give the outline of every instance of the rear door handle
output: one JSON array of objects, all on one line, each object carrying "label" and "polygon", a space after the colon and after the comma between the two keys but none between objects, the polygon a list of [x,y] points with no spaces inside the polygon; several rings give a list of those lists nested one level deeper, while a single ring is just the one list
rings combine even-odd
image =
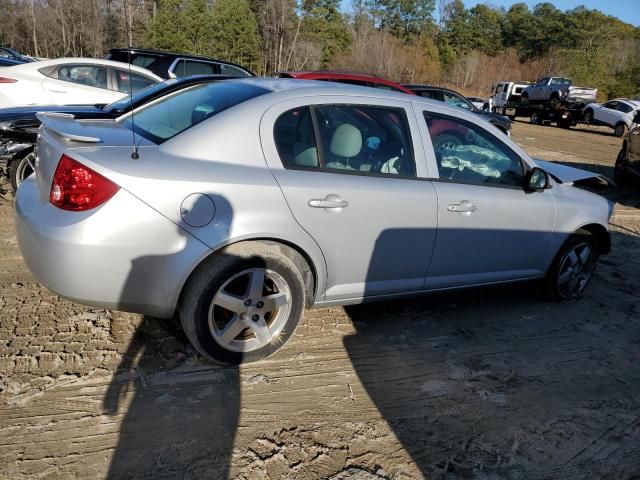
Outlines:
[{"label": "rear door handle", "polygon": [[339,211],[338,209],[346,208],[349,204],[347,201],[343,200],[337,195],[333,194],[328,194],[330,195],[326,195],[324,199],[311,199],[308,201],[308,205],[313,208],[337,209],[335,211]]},{"label": "rear door handle", "polygon": [[457,204],[452,204],[448,205],[447,210],[451,212],[458,213],[467,213],[469,214],[476,211],[477,207],[467,200],[463,200]]}]

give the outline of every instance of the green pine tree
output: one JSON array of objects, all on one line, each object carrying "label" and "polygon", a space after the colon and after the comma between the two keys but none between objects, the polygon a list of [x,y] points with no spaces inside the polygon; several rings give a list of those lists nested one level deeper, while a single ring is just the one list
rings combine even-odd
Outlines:
[{"label": "green pine tree", "polygon": [[249,4],[248,0],[216,0],[213,9],[210,42],[210,48],[213,53],[220,58],[240,64],[251,69],[258,70],[260,62],[260,49],[261,41],[258,31],[257,19]]}]

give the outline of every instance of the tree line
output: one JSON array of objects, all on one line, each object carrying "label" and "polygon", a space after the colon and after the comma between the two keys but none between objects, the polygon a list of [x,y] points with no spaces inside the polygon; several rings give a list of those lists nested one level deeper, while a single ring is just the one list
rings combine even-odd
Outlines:
[{"label": "tree line", "polygon": [[473,94],[487,95],[493,83],[500,80],[532,80],[548,74],[570,76],[578,85],[598,87],[602,98],[640,95],[640,28],[625,23],[614,17],[583,7],[562,11],[550,3],[540,3],[531,9],[524,3],[517,3],[508,8],[496,8],[482,4],[467,9],[462,0],[353,0],[344,12],[341,0],[0,0],[0,41],[28,54],[52,58],[64,56],[103,56],[109,48],[132,45],[212,56],[241,64],[265,76],[283,70],[331,68],[369,72],[400,82],[442,84]]}]

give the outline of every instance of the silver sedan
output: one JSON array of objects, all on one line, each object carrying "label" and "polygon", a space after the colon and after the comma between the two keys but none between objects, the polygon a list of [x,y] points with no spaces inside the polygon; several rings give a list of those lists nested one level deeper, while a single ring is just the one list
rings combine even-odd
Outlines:
[{"label": "silver sedan", "polygon": [[567,167],[536,162],[490,124],[470,114],[427,99],[361,87],[292,80],[247,79],[197,85],[160,99],[114,121],[81,121],[65,115],[43,114],[34,175],[23,182],[17,193],[18,237],[23,256],[36,277],[51,290],[76,302],[163,317],[178,315],[191,342],[205,356],[217,362],[238,363],[261,359],[278,349],[292,334],[306,307],[349,304],[449,289],[542,278],[548,296],[556,300],[579,297],[589,281],[599,255],[610,251],[608,224],[613,205],[604,198],[576,187],[574,183],[593,174]]}]

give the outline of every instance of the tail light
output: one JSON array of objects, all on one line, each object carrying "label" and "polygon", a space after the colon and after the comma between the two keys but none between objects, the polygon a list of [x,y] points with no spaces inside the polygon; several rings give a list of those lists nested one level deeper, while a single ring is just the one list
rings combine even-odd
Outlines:
[{"label": "tail light", "polygon": [[50,203],[57,207],[65,210],[80,211],[88,210],[96,207],[107,201],[118,191],[120,187],[103,176],[73,159],[63,154],[54,173],[50,194]]},{"label": "tail light", "polygon": [[5,77],[0,77],[0,83],[16,83],[17,81],[16,79]]}]

